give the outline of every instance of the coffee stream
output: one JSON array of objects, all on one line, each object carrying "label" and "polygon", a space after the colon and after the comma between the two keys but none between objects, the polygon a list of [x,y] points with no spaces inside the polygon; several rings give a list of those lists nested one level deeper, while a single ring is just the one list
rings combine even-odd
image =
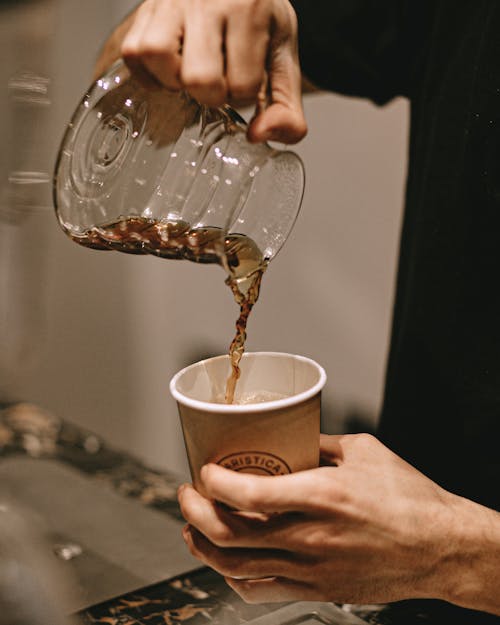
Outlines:
[{"label": "coffee stream", "polygon": [[259,296],[261,282],[267,263],[258,247],[253,240],[243,234],[229,234],[222,238],[220,229],[213,227],[203,227],[192,229],[189,223],[182,221],[173,222],[133,216],[123,218],[111,223],[93,227],[80,234],[69,233],[74,241],[87,247],[102,250],[114,250],[134,254],[152,254],[162,258],[185,259],[201,263],[215,263],[220,265],[229,273],[225,283],[231,288],[236,302],[241,309],[236,325],[236,334],[229,348],[231,367],[231,374],[227,381],[225,399],[227,404],[233,403],[235,390],[240,373],[239,366],[244,350],[248,317]]},{"label": "coffee stream", "polygon": [[249,279],[251,280],[248,290],[245,294],[240,290],[237,281],[233,278],[229,277],[226,282],[232,290],[236,302],[240,307],[240,314],[236,323],[236,334],[230,346],[229,352],[232,370],[226,386],[225,402],[231,405],[234,401],[235,388],[240,375],[240,371],[239,364],[243,354],[246,337],[246,329],[248,318],[253,306],[258,299],[262,277],[265,270],[265,265],[261,265]]}]

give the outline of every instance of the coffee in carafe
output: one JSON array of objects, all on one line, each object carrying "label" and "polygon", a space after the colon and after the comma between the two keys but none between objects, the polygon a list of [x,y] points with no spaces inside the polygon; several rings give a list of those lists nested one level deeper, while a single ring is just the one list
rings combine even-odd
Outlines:
[{"label": "coffee in carafe", "polygon": [[214,263],[222,265],[228,275],[226,282],[232,291],[236,302],[240,308],[240,313],[236,323],[236,334],[230,346],[231,374],[227,383],[225,399],[226,403],[233,403],[236,384],[240,374],[239,364],[244,351],[247,321],[251,311],[259,296],[261,282],[267,263],[257,245],[248,236],[237,234],[230,234],[221,239],[221,230],[216,228],[203,228],[191,229],[187,222],[167,222],[139,217],[128,217],[109,224],[93,227],[79,235],[72,235],[72,239],[79,244],[98,250],[114,250],[134,254],[152,254],[162,258],[175,259],[185,259],[200,263]]}]

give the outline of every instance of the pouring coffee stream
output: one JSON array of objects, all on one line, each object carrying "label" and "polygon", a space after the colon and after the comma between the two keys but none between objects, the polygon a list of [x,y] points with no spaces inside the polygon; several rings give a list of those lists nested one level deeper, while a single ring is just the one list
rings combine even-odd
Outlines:
[{"label": "pouring coffee stream", "polygon": [[226,392],[226,402],[232,402],[245,342],[248,316],[258,297],[263,273],[288,236],[299,211],[304,187],[303,165],[293,152],[276,150],[265,144],[250,144],[246,138],[246,122],[228,106],[213,109],[201,106],[183,92],[174,93],[157,86],[146,86],[133,76],[122,62],[118,62],[84,96],[68,126],[60,148],[54,179],[54,201],[60,226],[73,241],[90,248],[137,254],[150,254],[167,259],[185,259],[199,263],[220,265],[228,275],[226,280],[240,308],[235,337],[230,346],[231,373]]},{"label": "pouring coffee stream", "polygon": [[253,241],[244,235],[234,234],[225,236],[222,251],[220,247],[220,232],[214,228],[205,228],[191,229],[188,223],[161,222],[139,217],[129,217],[111,224],[94,227],[82,235],[71,235],[72,239],[79,244],[95,249],[104,250],[114,250],[136,254],[152,254],[162,258],[179,259],[185,258],[194,262],[222,264],[227,273],[226,283],[231,288],[236,302],[241,309],[236,325],[236,334],[229,348],[231,367],[231,374],[228,379],[225,397],[226,403],[233,403],[236,384],[240,374],[239,364],[244,351],[247,321],[253,306],[258,299],[262,277],[268,262]]}]

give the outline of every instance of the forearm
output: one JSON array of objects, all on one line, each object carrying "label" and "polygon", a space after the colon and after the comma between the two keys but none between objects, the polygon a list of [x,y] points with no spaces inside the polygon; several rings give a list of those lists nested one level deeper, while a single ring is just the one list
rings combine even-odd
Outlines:
[{"label": "forearm", "polygon": [[498,591],[500,568],[500,513],[459,497],[455,497],[453,510],[453,518],[450,535],[450,552],[438,574],[444,585],[444,598],[450,602],[464,607],[500,615],[500,595]]}]

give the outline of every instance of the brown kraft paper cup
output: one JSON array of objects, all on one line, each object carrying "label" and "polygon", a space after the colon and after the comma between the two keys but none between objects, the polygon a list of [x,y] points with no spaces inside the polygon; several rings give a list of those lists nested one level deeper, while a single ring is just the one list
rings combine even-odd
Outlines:
[{"label": "brown kraft paper cup", "polygon": [[200,492],[199,471],[204,464],[212,462],[236,471],[267,476],[282,475],[318,466],[321,401],[321,392],[326,380],[324,369],[312,360],[301,356],[272,352],[244,353],[241,363],[241,375],[236,388],[235,402],[259,394],[277,396],[281,398],[255,403],[223,404],[226,380],[230,374],[229,356],[220,356],[195,363],[176,374],[171,380],[170,390],[177,402],[193,484]]}]

